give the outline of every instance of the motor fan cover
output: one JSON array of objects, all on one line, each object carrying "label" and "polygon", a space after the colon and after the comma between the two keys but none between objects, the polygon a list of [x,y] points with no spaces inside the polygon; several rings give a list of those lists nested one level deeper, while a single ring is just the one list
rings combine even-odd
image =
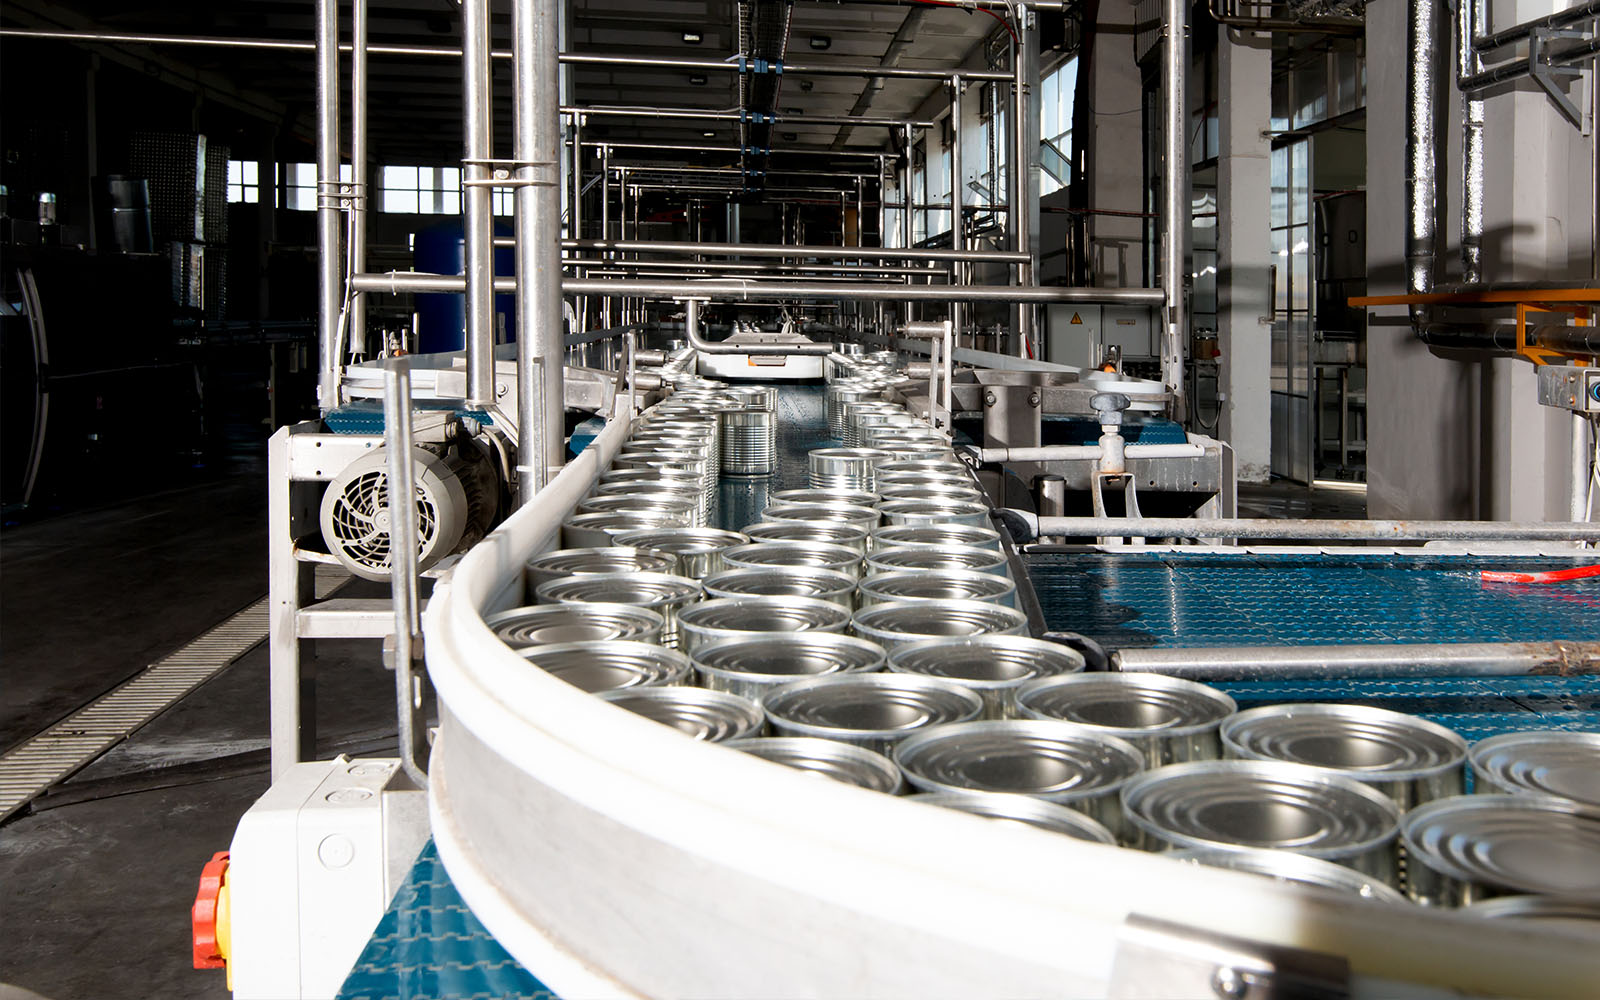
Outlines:
[{"label": "motor fan cover", "polygon": [[[331,481],[323,497],[320,514],[323,537],[331,553],[355,575],[369,580],[388,581],[392,565],[387,450],[380,447],[351,463]],[[452,461],[423,447],[413,447],[418,513],[419,568],[425,569],[456,549],[468,524],[470,511],[467,492]]]}]

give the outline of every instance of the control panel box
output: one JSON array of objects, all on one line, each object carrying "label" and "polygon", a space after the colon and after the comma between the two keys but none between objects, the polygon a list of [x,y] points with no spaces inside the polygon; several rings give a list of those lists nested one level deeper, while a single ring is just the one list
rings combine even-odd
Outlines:
[{"label": "control panel box", "polygon": [[1537,367],[1539,402],[1543,405],[1585,413],[1600,413],[1600,367],[1563,366],[1547,365]]}]

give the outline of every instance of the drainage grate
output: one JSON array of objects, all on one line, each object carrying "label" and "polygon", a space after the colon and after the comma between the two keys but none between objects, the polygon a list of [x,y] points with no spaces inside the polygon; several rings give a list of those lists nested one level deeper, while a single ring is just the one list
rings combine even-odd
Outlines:
[{"label": "drainage grate", "polygon": [[[126,682],[0,757],[0,821],[31,802],[35,797],[98,758],[266,638],[268,630],[268,601],[265,597],[148,667]],[[322,598],[349,579],[335,567],[317,566],[316,595]]]}]

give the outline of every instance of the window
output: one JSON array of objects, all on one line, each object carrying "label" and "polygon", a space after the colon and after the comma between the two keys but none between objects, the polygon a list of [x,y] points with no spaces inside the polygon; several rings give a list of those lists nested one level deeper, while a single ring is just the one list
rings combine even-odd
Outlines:
[{"label": "window", "polygon": [[255,204],[259,202],[260,182],[259,162],[252,161],[229,160],[227,166],[228,173],[227,188],[227,202],[232,203],[244,203]]},{"label": "window", "polygon": [[[285,163],[283,206],[289,210],[312,211],[317,208],[317,168],[315,163]],[[340,164],[339,179],[344,182],[352,182],[354,178],[353,168],[348,164]]]},{"label": "window", "polygon": [[1072,155],[1072,124],[1078,60],[1074,57],[1065,61],[1041,81],[1040,109],[1041,164],[1040,195],[1046,195],[1064,187],[1070,182],[1070,167]]},{"label": "window", "polygon": [[383,166],[380,173],[380,210],[388,213],[457,215],[461,212],[460,167]]}]

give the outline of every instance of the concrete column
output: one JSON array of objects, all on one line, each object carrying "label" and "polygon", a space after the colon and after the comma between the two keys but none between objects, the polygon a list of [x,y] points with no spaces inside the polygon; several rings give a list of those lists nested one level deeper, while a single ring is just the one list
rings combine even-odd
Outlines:
[{"label": "concrete column", "polygon": [[1218,243],[1217,308],[1221,357],[1220,386],[1227,399],[1221,403],[1220,434],[1234,447],[1238,479],[1242,482],[1265,482],[1269,479],[1271,455],[1270,372],[1271,334],[1270,143],[1265,133],[1270,117],[1272,54],[1268,36],[1224,30],[1218,45],[1218,77],[1220,152],[1218,162]]}]

